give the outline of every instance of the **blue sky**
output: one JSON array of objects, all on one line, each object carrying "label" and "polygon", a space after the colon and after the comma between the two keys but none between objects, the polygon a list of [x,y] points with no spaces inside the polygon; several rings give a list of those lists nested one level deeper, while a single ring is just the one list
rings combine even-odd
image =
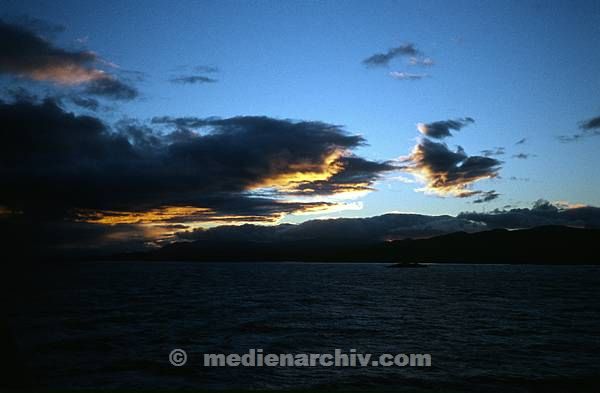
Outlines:
[{"label": "blue sky", "polygon": [[[440,197],[415,191],[419,186],[392,179],[403,173],[392,174],[376,184],[377,190],[360,199],[363,209],[337,212],[329,216],[368,216],[394,211],[442,214],[516,206],[528,206],[537,198],[600,206],[599,137],[591,137],[570,143],[561,143],[556,136],[576,133],[579,122],[600,116],[600,4],[596,1],[565,2],[473,1],[366,2],[362,1],[217,1],[213,2],[101,1],[4,1],[2,14],[8,18],[24,14],[65,26],[65,31],[52,37],[56,44],[69,49],[89,49],[123,69],[142,72],[145,78],[136,84],[141,93],[140,99],[120,104],[103,116],[109,124],[124,117],[146,119],[161,115],[206,117],[213,116],[263,115],[277,118],[320,121],[343,125],[348,132],[362,134],[369,143],[356,152],[372,160],[386,160],[408,155],[419,135],[415,124],[467,117],[476,121],[445,141],[451,149],[460,144],[469,155],[481,154],[481,150],[504,146],[506,154],[496,157],[503,161],[500,178],[478,181],[476,189],[496,190],[501,196],[487,204],[472,204],[473,198]],[[429,67],[410,65],[407,57],[394,58],[387,67],[366,67],[361,60],[404,43],[412,43],[435,63]],[[199,65],[218,67],[219,71],[210,75],[217,83],[183,85],[170,83],[169,79]],[[392,71],[429,74],[421,80],[396,80],[388,75]],[[286,217],[294,223],[314,216]],[[517,153],[531,154],[528,159],[512,158]],[[514,144],[522,138],[528,139],[523,145]]]}]

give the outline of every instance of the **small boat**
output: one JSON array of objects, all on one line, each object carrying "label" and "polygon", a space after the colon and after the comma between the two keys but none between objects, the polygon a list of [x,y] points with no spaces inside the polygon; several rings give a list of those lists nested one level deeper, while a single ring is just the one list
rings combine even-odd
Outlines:
[{"label": "small boat", "polygon": [[387,266],[387,267],[392,268],[425,268],[428,266],[414,262],[410,262],[402,263],[404,262],[400,262],[392,265]]}]

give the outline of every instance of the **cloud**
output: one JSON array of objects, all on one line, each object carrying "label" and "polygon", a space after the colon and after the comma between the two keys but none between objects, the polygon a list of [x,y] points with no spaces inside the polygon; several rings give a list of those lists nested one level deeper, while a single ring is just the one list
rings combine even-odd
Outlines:
[{"label": "cloud", "polygon": [[139,95],[138,91],[134,87],[130,86],[119,80],[112,77],[104,77],[106,78],[97,79],[90,82],[85,89],[86,94],[94,95],[116,100],[130,100],[134,99]]},{"label": "cloud", "polygon": [[192,67],[185,65],[176,67],[174,71],[192,71],[190,72],[184,72],[169,79],[170,83],[181,84],[197,84],[214,83],[218,82],[218,79],[204,74],[214,74],[219,72],[219,68],[214,66],[203,65],[199,65]]},{"label": "cloud", "polygon": [[219,80],[201,75],[183,75],[179,76],[170,79],[171,83],[182,84],[194,84],[211,83],[215,83]]},{"label": "cloud", "polygon": [[498,156],[506,154],[505,153],[505,148],[503,147],[497,147],[493,149],[486,149],[481,151],[481,154],[485,156],[486,157]]},{"label": "cloud", "polygon": [[415,66],[424,66],[428,67],[433,65],[435,64],[433,60],[434,59],[432,59],[428,57],[411,57],[409,60],[409,64]]},{"label": "cloud", "polygon": [[85,51],[68,51],[55,47],[49,42],[23,27],[10,24],[0,21],[0,50],[3,54],[0,60],[0,73],[9,74],[40,81],[50,81],[65,84],[76,84],[93,80],[104,77],[103,71],[94,68],[89,65],[98,59],[94,53]]},{"label": "cloud", "polygon": [[578,141],[584,138],[595,136],[600,136],[600,116],[580,122],[578,127],[580,130],[580,132],[569,135],[562,135],[557,138],[564,143]]},{"label": "cloud", "polygon": [[437,139],[442,139],[446,137],[452,136],[451,130],[459,131],[464,127],[470,124],[474,123],[474,119],[469,117],[459,119],[442,121],[438,121],[431,123],[420,123],[416,126],[420,133],[426,136]]},{"label": "cloud", "polygon": [[517,145],[521,145],[526,143],[527,142],[527,138],[523,138],[519,140],[514,144]]},{"label": "cloud", "polygon": [[182,117],[160,116],[154,116],[151,121],[153,124],[166,125],[174,127],[181,130],[184,129],[188,129],[201,128],[206,126],[208,118],[201,118],[192,116]]},{"label": "cloud", "polygon": [[496,199],[501,195],[494,190],[490,190],[492,191],[481,192],[476,200],[473,201],[473,203],[484,203],[492,201]]},{"label": "cloud", "polygon": [[5,74],[37,81],[44,81],[67,85],[87,84],[86,92],[90,94],[101,95],[108,98],[121,99],[131,99],[137,96],[136,90],[96,66],[96,64],[105,62],[94,53],[89,51],[70,51],[56,47],[50,42],[23,26],[7,23],[0,20],[0,51],[2,55],[0,59],[0,74]]},{"label": "cloud", "polygon": [[411,173],[426,184],[422,191],[444,196],[467,197],[483,193],[479,191],[470,190],[471,185],[480,180],[497,177],[502,162],[492,158],[481,156],[468,156],[460,146],[456,151],[451,151],[446,144],[434,142],[423,138],[413,149],[410,155],[403,160],[406,164],[404,170]]},{"label": "cloud", "polygon": [[388,74],[393,78],[399,80],[419,80],[425,78],[429,76],[428,74],[420,73],[413,73],[403,72],[393,71]]},{"label": "cloud", "polygon": [[530,178],[522,177],[511,176],[510,178],[509,176],[509,180],[514,181],[522,181],[526,182],[530,181]]},{"label": "cloud", "polygon": [[416,49],[413,43],[409,43],[397,47],[391,48],[385,53],[377,53],[363,60],[363,64],[370,67],[375,66],[387,66],[391,60],[398,57],[405,56],[416,56],[420,55],[420,51]]},{"label": "cloud", "polygon": [[588,131],[595,131],[599,129],[600,129],[600,116],[597,117],[593,118],[592,118],[585,121],[581,122],[579,126],[581,130]]},{"label": "cloud", "polygon": [[532,157],[536,157],[536,155],[535,154],[525,153],[517,153],[519,154],[515,154],[511,157],[518,159],[528,159]]},{"label": "cloud", "polygon": [[61,33],[65,31],[66,29],[64,25],[54,23],[38,18],[25,14],[23,14],[10,18],[9,23],[16,25],[22,26],[29,30],[34,31],[41,34],[52,34]]},{"label": "cloud", "polygon": [[118,224],[192,221],[197,222],[275,222],[286,214],[321,211],[341,207],[340,202],[320,197],[334,197],[351,191],[372,189],[372,185],[383,173],[396,169],[391,164],[372,161],[353,155],[352,150],[366,143],[362,137],[349,134],[340,126],[320,122],[296,121],[250,116],[223,119],[209,118],[195,120],[203,133],[185,132],[176,126],[183,121],[177,118],[158,118],[154,124],[161,124],[167,131],[136,121],[121,121],[112,129],[96,117],[75,115],[64,110],[54,101],[47,100],[39,104],[20,102],[0,104],[0,114],[6,130],[0,150],[0,165],[6,190],[0,198],[0,205],[38,217]]},{"label": "cloud", "polygon": [[361,195],[365,192],[373,190],[372,186],[374,182],[378,180],[383,173],[394,171],[398,168],[390,162],[377,162],[354,156],[343,156],[338,158],[338,164],[341,169],[325,180],[318,180],[299,184],[289,193],[299,195],[311,194],[326,195],[348,195],[354,193]]}]

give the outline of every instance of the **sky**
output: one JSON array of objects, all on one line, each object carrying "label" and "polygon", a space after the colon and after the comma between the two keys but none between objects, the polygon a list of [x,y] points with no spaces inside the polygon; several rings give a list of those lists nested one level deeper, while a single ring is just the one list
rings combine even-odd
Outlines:
[{"label": "sky", "polygon": [[[173,215],[164,208],[181,208],[170,223],[205,226],[242,222],[297,223],[316,218],[373,216],[395,211],[434,215],[526,207],[541,198],[568,206],[600,205],[599,149],[600,145],[600,4],[596,1],[476,1],[343,1],[5,1],[0,14],[5,35],[14,34],[26,44],[18,45],[4,37],[2,45],[11,55],[0,61],[0,84],[4,90],[5,116],[12,116],[18,102],[31,95],[28,110],[67,119],[70,114],[93,117],[102,124],[100,143],[117,152],[121,145],[109,138],[123,136],[149,168],[130,175],[149,179],[168,167],[175,171],[152,181],[165,187],[97,182],[96,194],[136,194],[137,205],[116,197],[100,201],[85,195],[60,207],[64,219],[102,224],[132,224],[144,214]],[[299,204],[259,213],[224,208],[223,194],[252,202],[258,197]],[[4,212],[43,210],[38,200],[15,193],[0,203]],[[183,189],[186,179],[172,180],[187,170],[200,172],[201,188]],[[127,172],[113,159],[101,159],[102,177]],[[203,157],[192,170],[186,163],[172,164],[188,153]],[[202,218],[189,208],[210,210],[210,219]],[[148,161],[168,150],[160,166]],[[38,61],[36,50],[51,54],[50,60]],[[175,140],[175,132],[203,140]],[[47,192],[47,199],[68,200],[64,195]],[[248,177],[232,172],[232,168],[248,168]],[[53,98],[56,108],[42,105],[43,98]],[[29,175],[39,179],[41,160]],[[155,136],[154,145],[134,135]],[[64,189],[82,187],[71,178]],[[224,165],[220,160],[228,154],[237,156]],[[27,46],[33,36],[45,43]],[[69,165],[81,169],[82,156]],[[65,173],[52,172],[51,176],[64,180]],[[64,159],[63,150],[53,152]],[[41,195],[28,187],[27,193]]]}]

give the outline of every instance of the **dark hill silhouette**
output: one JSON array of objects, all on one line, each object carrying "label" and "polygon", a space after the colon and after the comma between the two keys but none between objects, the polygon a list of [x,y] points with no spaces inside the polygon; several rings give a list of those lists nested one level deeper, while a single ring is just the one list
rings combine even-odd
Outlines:
[{"label": "dark hill silhouette", "polygon": [[334,238],[318,238],[295,240],[275,240],[269,241],[206,239],[189,242],[174,243],[153,251],[147,252],[122,254],[110,257],[113,259],[142,260],[233,261],[283,261],[370,262],[503,263],[552,264],[598,264],[600,260],[595,250],[600,238],[600,229],[586,229],[557,226],[544,226],[529,229],[515,230],[498,229],[474,233],[459,232],[423,239],[408,239],[384,242],[375,242],[354,237],[346,239]]}]

